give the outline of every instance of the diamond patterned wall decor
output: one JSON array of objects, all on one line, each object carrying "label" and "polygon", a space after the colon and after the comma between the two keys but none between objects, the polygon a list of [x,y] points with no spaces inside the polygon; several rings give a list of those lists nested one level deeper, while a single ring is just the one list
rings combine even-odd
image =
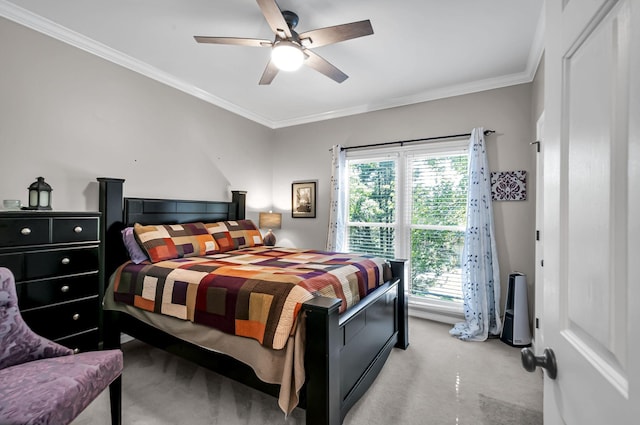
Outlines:
[{"label": "diamond patterned wall decor", "polygon": [[492,200],[499,201],[518,201],[527,199],[526,184],[526,170],[520,170],[518,171],[507,171],[491,172]]}]

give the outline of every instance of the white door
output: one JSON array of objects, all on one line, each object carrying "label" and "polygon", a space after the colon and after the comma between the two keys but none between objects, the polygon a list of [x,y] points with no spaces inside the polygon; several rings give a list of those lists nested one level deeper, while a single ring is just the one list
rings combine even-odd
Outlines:
[{"label": "white door", "polygon": [[542,321],[545,345],[554,350],[557,360],[557,380],[551,380],[545,373],[544,392],[544,425],[566,424],[571,425],[640,424],[640,238],[640,0],[548,0],[546,4],[545,74],[544,203],[544,301]]}]

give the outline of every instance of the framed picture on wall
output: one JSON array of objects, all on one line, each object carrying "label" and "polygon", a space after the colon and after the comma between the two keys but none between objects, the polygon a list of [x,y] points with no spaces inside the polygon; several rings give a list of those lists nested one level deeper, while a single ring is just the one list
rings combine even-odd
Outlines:
[{"label": "framed picture on wall", "polygon": [[316,218],[316,181],[307,181],[305,182],[296,182],[292,183],[292,218]]}]

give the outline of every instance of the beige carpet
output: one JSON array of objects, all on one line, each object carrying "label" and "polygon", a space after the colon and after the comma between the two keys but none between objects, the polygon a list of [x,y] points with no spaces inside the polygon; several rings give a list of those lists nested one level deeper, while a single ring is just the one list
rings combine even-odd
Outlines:
[{"label": "beige carpet", "polygon": [[[542,374],[526,373],[520,364],[520,349],[509,346],[496,339],[480,343],[460,341],[447,333],[452,326],[410,317],[410,346],[406,351],[394,349],[381,373],[365,396],[351,409],[344,421],[344,425],[439,424],[464,425],[542,425]],[[305,410],[297,409],[287,418],[280,412],[275,399],[171,355],[136,341],[123,345],[125,364],[123,379],[123,424],[253,425],[272,424],[302,425],[305,421]],[[110,424],[108,394],[104,393],[74,421],[73,425],[104,425]]]}]

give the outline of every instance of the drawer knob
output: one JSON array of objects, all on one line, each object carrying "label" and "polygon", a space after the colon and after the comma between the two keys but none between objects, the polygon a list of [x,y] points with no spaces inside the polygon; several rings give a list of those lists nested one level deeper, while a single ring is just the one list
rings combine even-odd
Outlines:
[{"label": "drawer knob", "polygon": [[80,226],[77,226],[73,229],[75,233],[81,233],[83,230],[84,229]]},{"label": "drawer knob", "polygon": [[20,232],[21,234],[27,236],[25,235],[30,235],[31,231],[31,229],[27,227],[23,228],[22,228]]},{"label": "drawer knob", "polygon": [[73,350],[73,354],[78,354],[80,351],[80,349],[78,348],[74,348]]},{"label": "drawer knob", "polygon": [[67,285],[63,285],[65,286],[62,286],[60,290],[62,291],[60,292],[67,293],[70,289],[71,288]]},{"label": "drawer knob", "polygon": [[75,321],[79,320],[80,316],[78,313],[75,313],[72,317],[73,320]]},{"label": "drawer knob", "polygon": [[70,259],[68,257],[64,257],[61,261],[62,264],[64,265],[68,265],[70,263]]}]

